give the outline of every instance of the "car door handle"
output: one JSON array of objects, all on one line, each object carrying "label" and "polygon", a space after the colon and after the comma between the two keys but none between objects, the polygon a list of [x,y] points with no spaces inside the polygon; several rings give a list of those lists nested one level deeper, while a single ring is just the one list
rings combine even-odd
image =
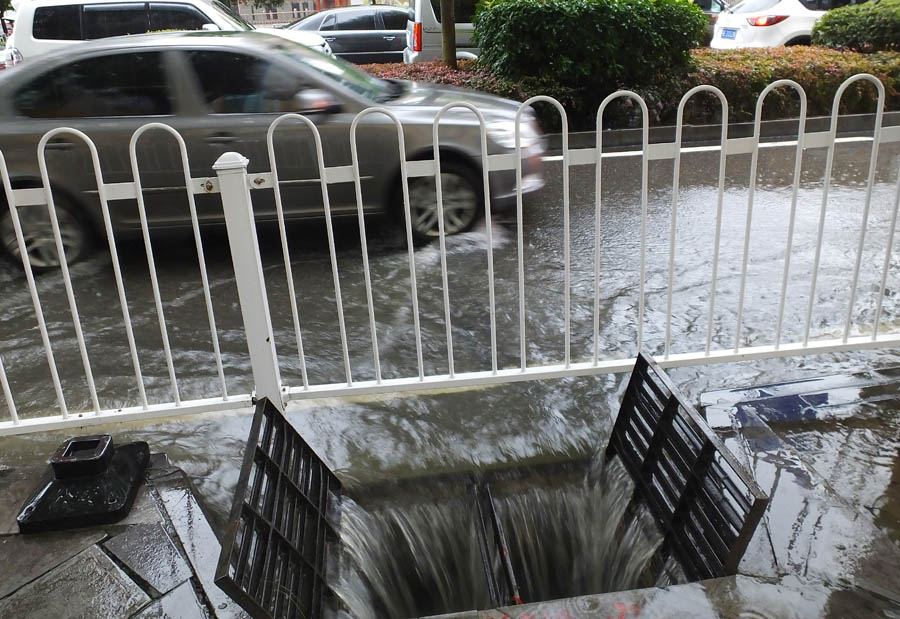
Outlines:
[{"label": "car door handle", "polygon": [[60,140],[56,140],[58,141],[49,142],[44,146],[48,150],[58,150],[56,151],[68,150],[72,148],[74,144],[70,141]]},{"label": "car door handle", "polygon": [[205,141],[210,144],[216,145],[219,144],[223,145],[228,144],[235,142],[237,138],[235,136],[227,134],[218,134],[207,137]]},{"label": "car door handle", "polygon": [[331,42],[335,41],[335,37],[331,36],[333,37],[324,37],[326,42]]},{"label": "car door handle", "polygon": [[385,36],[382,38],[386,41],[391,41],[395,40],[396,37],[394,36]]}]

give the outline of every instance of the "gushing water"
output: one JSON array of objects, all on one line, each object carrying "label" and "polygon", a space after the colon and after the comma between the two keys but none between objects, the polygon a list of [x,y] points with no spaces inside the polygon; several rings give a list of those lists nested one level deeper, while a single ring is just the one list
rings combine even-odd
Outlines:
[{"label": "gushing water", "polygon": [[[508,477],[491,481],[495,509],[505,534],[520,596],[525,603],[578,595],[627,589],[647,584],[647,566],[659,543],[659,534],[644,516],[626,519],[626,511],[634,488],[627,473],[617,460],[606,466],[600,456],[591,461],[587,471],[561,481],[558,475]],[[341,537],[344,553],[332,585],[350,618],[409,617],[490,608],[492,603],[479,541],[477,509],[462,483],[459,492],[448,500],[414,503],[394,501],[385,506],[367,510],[350,500],[342,507]]]},{"label": "gushing water", "polygon": [[633,482],[617,458],[605,465],[602,454],[594,458],[587,473],[580,482],[553,487],[533,487],[513,494],[495,495],[495,501],[504,526],[510,554],[523,601],[535,601],[629,589],[644,585],[641,580],[647,566],[661,540],[659,533],[643,510],[635,510],[633,517],[626,519],[626,513],[633,491]]},{"label": "gushing water", "polygon": [[474,514],[462,497],[437,504],[396,505],[369,512],[352,502],[342,506],[341,525],[341,539],[346,553],[336,591],[347,607],[347,616],[363,619],[382,617],[414,617],[490,606],[490,596],[482,565]]}]

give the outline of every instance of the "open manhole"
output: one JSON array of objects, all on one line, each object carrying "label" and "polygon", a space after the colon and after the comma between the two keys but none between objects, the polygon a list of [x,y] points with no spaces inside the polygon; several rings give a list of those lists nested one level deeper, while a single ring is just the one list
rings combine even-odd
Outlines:
[{"label": "open manhole", "polygon": [[430,476],[344,493],[339,481],[273,404],[264,399],[258,403],[217,572],[216,583],[255,618],[414,617],[483,609],[734,574],[769,500],[649,356],[640,355],[635,366],[609,442],[593,459],[513,468],[483,474]]}]

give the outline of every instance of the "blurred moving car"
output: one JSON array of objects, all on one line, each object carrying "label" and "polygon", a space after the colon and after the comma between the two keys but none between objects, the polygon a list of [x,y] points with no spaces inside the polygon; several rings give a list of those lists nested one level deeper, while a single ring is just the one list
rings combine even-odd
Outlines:
[{"label": "blurred moving car", "polygon": [[[404,63],[414,63],[442,59],[442,25],[440,11],[440,0],[411,0],[414,15],[412,20],[407,24],[407,38],[404,53]],[[478,0],[454,0],[454,12],[457,58],[476,58],[480,51],[474,40],[474,26],[472,22]]]},{"label": "blurred moving car", "polygon": [[[226,151],[237,151],[250,159],[250,173],[270,170],[266,133],[272,121],[287,112],[302,113],[313,119],[321,135],[326,166],[351,165],[350,124],[359,112],[374,105],[387,106],[402,122],[408,160],[433,158],[432,124],[438,110],[450,101],[465,101],[476,105],[486,118],[488,154],[515,153],[515,119],[519,103],[472,91],[375,78],[349,64],[296,43],[266,33],[157,33],[107,39],[73,47],[0,74],[0,145],[15,189],[41,186],[36,150],[42,135],[61,125],[83,131],[96,143],[106,183],[133,182],[128,147],[133,131],[151,121],[163,122],[178,130],[186,142],[192,177],[211,177],[211,165]],[[67,259],[74,262],[85,256],[103,225],[94,172],[86,147],[73,135],[59,135],[46,145],[46,161]],[[483,212],[480,125],[470,110],[456,109],[442,116],[440,135],[441,175],[446,234],[467,231]],[[383,213],[405,229],[396,127],[384,114],[372,115],[360,122],[357,138],[364,212]],[[157,228],[189,228],[190,220],[180,153],[171,135],[156,130],[143,136],[137,148],[149,224]],[[289,219],[324,216],[315,145],[306,126],[294,121],[278,128],[274,143],[284,212]],[[58,259],[45,205],[18,208],[32,265],[41,268],[57,266]],[[409,179],[412,228],[417,241],[439,235],[435,178],[428,176]],[[522,112],[522,192],[540,189],[543,141],[533,115]],[[135,201],[116,201],[110,211],[118,240],[140,234],[140,219]],[[512,169],[490,173],[491,204],[494,209],[515,203],[516,174]],[[357,214],[354,182],[330,185],[329,202],[334,216]],[[224,220],[219,195],[196,195],[199,220],[204,224],[221,224]],[[0,246],[11,256],[19,255],[9,208],[0,204]],[[263,188],[252,193],[257,220],[276,220],[275,192]]]},{"label": "blurred moving car", "polygon": [[711,44],[712,48],[727,49],[745,47],[769,47],[787,45],[808,45],[811,40],[812,29],[816,21],[828,10],[851,4],[860,4],[855,0],[743,0],[719,15]]},{"label": "blurred moving car", "polygon": [[403,52],[406,47],[406,34],[407,22],[413,19],[413,10],[393,6],[379,5],[365,5],[325,10],[288,25],[286,29],[308,32],[316,32],[326,40],[337,57],[356,63],[403,62]]},{"label": "blurred moving car", "polygon": [[[8,37],[1,69],[63,47],[89,40],[159,31],[182,30],[246,31],[255,29],[219,0],[154,0],[150,2],[131,2],[118,0],[30,0],[20,7],[15,32]],[[327,42],[313,33],[287,33],[283,30],[263,29],[322,51],[329,52]]]}]

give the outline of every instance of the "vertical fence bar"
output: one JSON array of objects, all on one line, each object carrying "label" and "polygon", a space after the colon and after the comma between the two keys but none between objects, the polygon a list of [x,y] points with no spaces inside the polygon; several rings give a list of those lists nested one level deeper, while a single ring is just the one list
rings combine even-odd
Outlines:
[{"label": "vertical fence bar", "polygon": [[[94,144],[82,133],[72,129],[64,128],[57,128],[46,133],[41,139],[38,146],[38,161],[40,173],[50,218],[51,225],[59,257],[68,302],[73,321],[73,325],[87,383],[95,414],[99,415],[100,411],[99,401],[89,359],[76,302],[73,287],[63,244],[45,158],[45,148],[50,139],[62,133],[70,133],[84,139],[91,148]],[[98,190],[102,185],[102,179],[98,178]]]},{"label": "vertical fence bar", "polygon": [[780,80],[780,82],[791,86],[798,92],[800,99],[800,112],[797,143],[795,154],[795,162],[792,186],[791,203],[785,253],[785,260],[779,302],[779,306],[776,327],[776,334],[774,346],[776,350],[780,347],[786,296],[791,260],[793,236],[796,218],[796,210],[798,198],[800,176],[802,169],[802,159],[805,139],[807,106],[807,95],[801,86],[791,80]]},{"label": "vertical fence bar", "polygon": [[682,146],[683,116],[687,101],[696,94],[702,92],[712,92],[719,100],[722,112],[720,142],[721,146],[719,161],[717,199],[716,224],[711,280],[711,288],[708,312],[707,338],[705,352],[708,357],[711,347],[721,233],[725,172],[727,152],[728,106],[725,95],[715,86],[703,85],[690,89],[680,100],[677,113],[673,175],[673,192],[669,254],[666,327],[665,340],[665,358],[668,358],[670,350],[672,303],[674,272],[678,197],[680,182],[680,163]]},{"label": "vertical fence bar", "polygon": [[299,312],[288,243],[278,171],[274,147],[274,133],[277,126],[288,119],[300,119],[300,115],[292,114],[286,114],[276,119],[270,124],[267,134],[267,145],[270,169],[272,174],[274,196],[284,265],[295,338],[300,366],[303,389],[309,389],[309,383],[299,316]]},{"label": "vertical fence bar", "polygon": [[[748,201],[745,225],[740,286],[737,313],[734,352],[738,352],[740,345],[747,275],[749,262],[749,252],[754,202],[757,179],[758,159],[763,105],[766,97],[772,90],[781,86],[790,85],[800,92],[801,100],[801,111],[800,132],[798,136],[798,145],[802,144],[802,134],[804,129],[805,97],[802,88],[795,82],[788,80],[778,80],[765,88],[758,97],[756,104],[753,139],[753,149],[751,155]],[[792,207],[788,235],[792,235],[793,224],[795,212],[796,194],[800,159],[802,151],[800,151],[795,159],[794,182],[794,192],[792,196]]]},{"label": "vertical fence bar", "polygon": [[18,424],[19,420],[6,373],[3,365],[2,356],[0,356],[0,387],[2,390],[13,424]]},{"label": "vertical fence bar", "polygon": [[393,120],[397,130],[401,159],[405,159],[404,137],[401,124],[391,112],[383,108],[369,108],[356,115],[351,123],[350,134],[351,158],[354,175],[354,182],[357,204],[357,210],[364,270],[364,275],[369,315],[370,330],[373,352],[373,361],[375,368],[377,384],[381,384],[382,378],[379,354],[370,271],[363,205],[357,142],[356,136],[359,123],[365,116],[375,113],[383,113]]},{"label": "vertical fence bar", "polygon": [[817,228],[816,247],[812,272],[803,341],[804,348],[808,345],[813,310],[816,294],[818,271],[820,262],[828,197],[831,181],[837,126],[838,109],[841,95],[847,83],[845,81],[839,88],[835,95],[833,102],[825,167],[823,192]]},{"label": "vertical fence bar", "polygon": [[884,106],[885,90],[883,85],[879,79],[869,74],[859,74],[848,79],[845,84],[861,80],[868,80],[874,84],[878,93],[878,98],[873,138],[861,225],[850,292],[850,296],[844,329],[843,338],[844,344],[848,340],[851,327],[863,251],[865,247],[865,240],[871,203],[871,199],[875,177],[882,126]]},{"label": "vertical fence bar", "polygon": [[[455,376],[451,319],[450,312],[448,276],[447,270],[444,215],[443,210],[442,180],[441,175],[439,139],[439,128],[440,112],[433,121],[433,151],[435,171],[436,196],[438,216],[440,258],[441,270],[445,327],[448,361],[448,372],[450,379]],[[445,108],[440,111],[443,112]]]},{"label": "vertical fence bar", "polygon": [[250,161],[237,153],[227,152],[218,158],[213,167],[218,176],[229,242],[255,386],[257,398],[267,397],[283,411],[283,404],[280,375],[273,331],[247,177],[247,166]]},{"label": "vertical fence bar", "polygon": [[[717,195],[716,224],[711,279],[711,287],[708,314],[708,323],[706,347],[705,352],[708,357],[711,349],[717,282],[718,266],[720,250],[726,161],[727,155],[728,105],[726,98],[720,89],[709,85],[701,85],[691,89],[682,98],[678,106],[676,129],[676,162],[680,162],[681,140],[684,109],[688,100],[699,92],[709,92],[714,94],[719,100],[721,107],[721,132],[720,139],[721,147],[719,161]],[[673,271],[670,263],[669,284],[669,290],[671,295]],[[674,240],[670,244],[671,261],[673,260]],[[671,233],[675,234],[674,228]]]},{"label": "vertical fence bar", "polygon": [[[181,135],[170,126],[163,123],[148,123],[134,132],[129,145],[129,151],[139,208],[139,212],[142,218],[142,228],[151,276],[151,281],[154,285],[154,292],[160,323],[164,324],[161,307],[152,248],[146,225],[141,182],[136,153],[138,139],[146,132],[154,129],[163,130],[174,137],[178,145],[181,159],[182,169],[198,260],[204,297],[219,381],[223,399],[227,399],[227,391],[209,284],[208,275],[191,179],[190,167],[185,143]],[[177,385],[174,381],[174,366],[170,364],[170,375],[177,404],[179,400]],[[164,347],[168,344],[168,336],[163,335]],[[167,352],[167,361],[170,356]]]},{"label": "vertical fence bar", "polygon": [[895,191],[891,222],[885,249],[885,257],[883,265],[877,305],[872,337],[873,342],[877,339],[883,307],[883,303],[886,289],[886,285],[893,245],[898,215],[898,210],[900,210],[900,170],[898,170],[898,178]]},{"label": "vertical fence bar", "polygon": [[356,133],[358,124],[365,116],[378,113],[385,115],[393,121],[397,132],[400,166],[400,178],[405,220],[413,318],[419,381],[424,380],[424,367],[417,290],[414,244],[412,233],[405,140],[402,125],[394,113],[385,108],[377,107],[364,110],[355,117],[351,125],[351,154],[360,220],[365,266],[367,293],[370,311],[370,321],[373,343],[373,353],[380,383],[380,366],[375,329],[374,313],[368,264],[368,258],[364,235],[364,225],[362,219],[362,203]]},{"label": "vertical fence bar", "polygon": [[349,359],[349,352],[342,300],[339,271],[337,261],[332,218],[328,189],[327,173],[325,168],[323,148],[319,131],[315,124],[305,116],[297,114],[286,114],[278,119],[291,118],[299,121],[306,125],[312,133],[314,141],[319,177],[319,181],[325,214],[325,219],[336,305],[338,318],[343,360],[347,385],[352,387],[352,377]]},{"label": "vertical fence bar", "polygon": [[[493,245],[491,221],[489,170],[487,147],[487,135],[486,122],[484,116],[473,104],[465,102],[452,102],[443,106],[438,112],[434,122],[436,127],[446,111],[456,108],[468,109],[474,113],[479,122],[480,143],[481,151],[481,166],[485,212],[485,220],[487,239],[487,258],[488,266],[487,270],[489,294],[489,312],[491,347],[492,373],[497,374],[496,313],[493,254]],[[440,174],[438,166],[436,174]],[[441,204],[439,199],[439,209]]]},{"label": "vertical fence bar", "polygon": [[0,173],[16,237],[18,247],[22,261],[28,287],[32,301],[39,330],[58,404],[63,419],[68,418],[68,412],[52,348],[35,281],[33,272],[17,210],[17,205],[4,155],[0,151]]},{"label": "vertical fence bar", "polygon": [[564,262],[565,362],[567,368],[570,363],[570,342],[571,338],[570,325],[570,247],[569,212],[570,208],[569,185],[569,142],[567,113],[562,105],[555,98],[539,95],[528,99],[520,105],[515,118],[516,177],[517,199],[517,233],[519,284],[520,354],[522,371],[527,368],[525,329],[524,256],[522,187],[521,144],[521,119],[523,111],[539,101],[552,104],[560,114],[562,126],[563,205],[564,215]]},{"label": "vertical fence bar", "polygon": [[594,304],[593,329],[594,342],[593,359],[593,366],[597,365],[599,361],[599,309],[600,297],[599,292],[600,270],[601,205],[602,173],[601,175],[603,146],[602,131],[602,120],[606,107],[614,100],[621,97],[629,98],[637,102],[642,111],[642,160],[641,183],[641,206],[642,220],[645,221],[647,215],[648,189],[649,137],[649,114],[645,101],[633,91],[619,90],[606,97],[599,106],[596,121],[595,213]]}]

